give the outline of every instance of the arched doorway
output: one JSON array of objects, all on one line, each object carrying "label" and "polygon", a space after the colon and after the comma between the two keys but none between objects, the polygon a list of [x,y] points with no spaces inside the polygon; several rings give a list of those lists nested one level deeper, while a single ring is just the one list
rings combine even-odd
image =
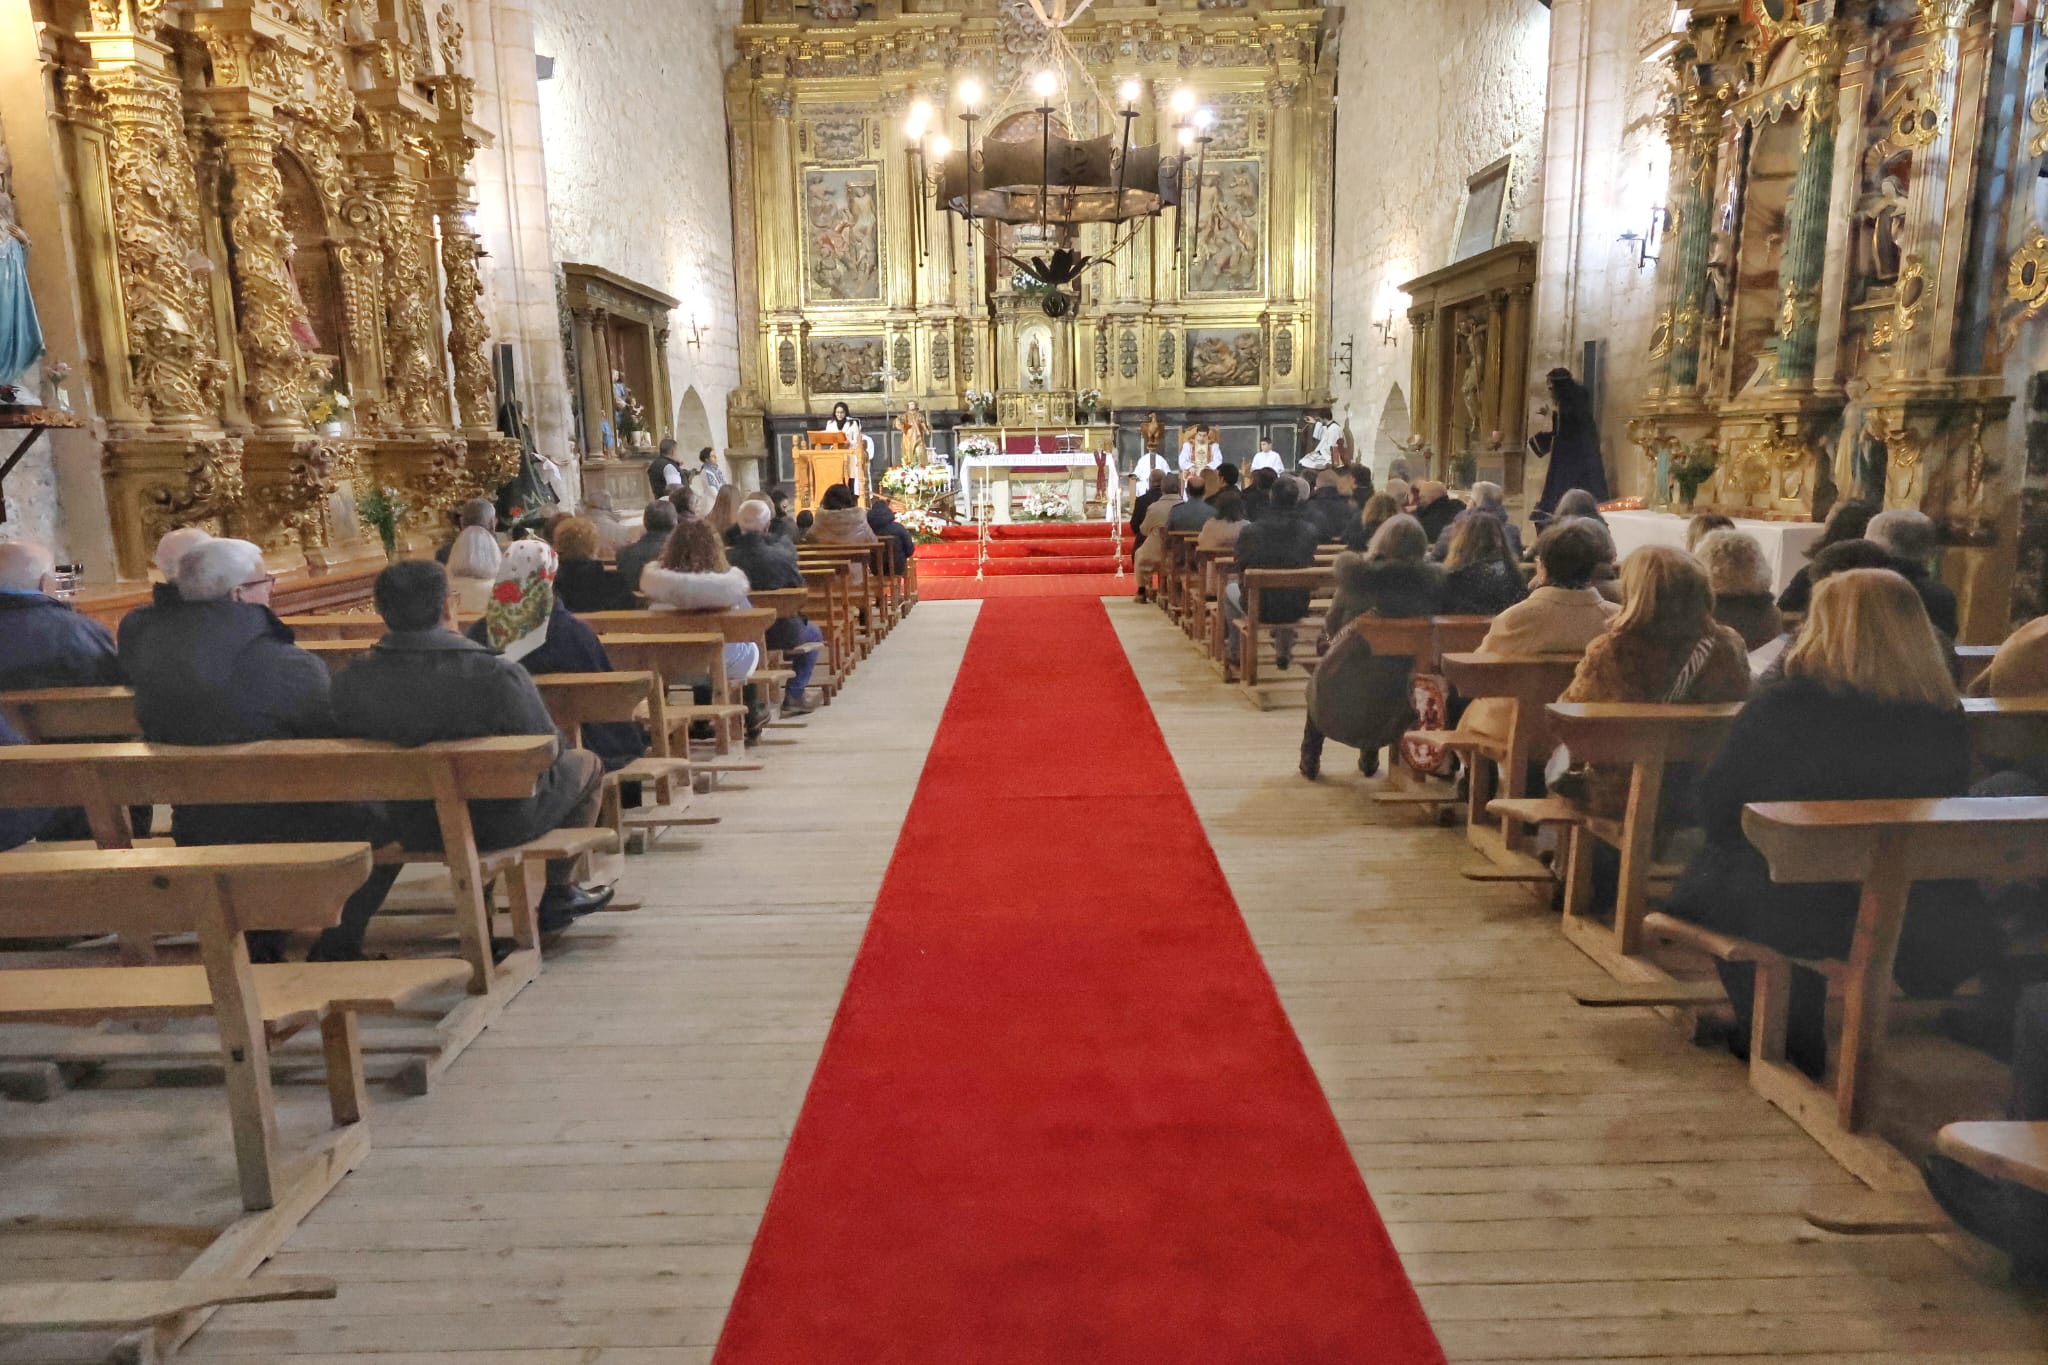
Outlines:
[{"label": "arched doorway", "polygon": [[1384,471],[1393,461],[1404,453],[1402,447],[1412,433],[1409,409],[1399,385],[1395,384],[1391,388],[1383,406],[1376,434],[1372,462],[1377,471]]},{"label": "arched doorway", "polygon": [[688,457],[686,463],[694,463],[700,450],[706,447],[717,448],[707,408],[697,390],[692,386],[686,389],[679,403],[676,422],[676,438],[680,452]]}]

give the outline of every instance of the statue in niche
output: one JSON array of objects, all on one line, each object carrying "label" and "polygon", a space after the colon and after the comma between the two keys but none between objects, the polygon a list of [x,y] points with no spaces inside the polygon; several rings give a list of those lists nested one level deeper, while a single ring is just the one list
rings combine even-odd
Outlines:
[{"label": "statue in niche", "polygon": [[1046,384],[1045,356],[1040,338],[1034,334],[1029,341],[1026,354],[1026,370],[1029,386],[1034,389],[1043,389]]},{"label": "statue in niche", "polygon": [[1852,497],[1884,506],[1888,474],[1888,420],[1883,410],[1868,403],[1869,383],[1852,379],[1844,386],[1848,399],[1842,421],[1842,440],[1847,449],[1847,461]]},{"label": "statue in niche", "polygon": [[1900,275],[1906,227],[1906,183],[1900,174],[1884,174],[1875,191],[1866,195],[1858,210],[1861,245],[1859,268],[1866,278],[1886,287],[1895,286]]},{"label": "statue in niche", "polygon": [[1457,325],[1458,344],[1463,354],[1460,376],[1459,401],[1464,436],[1463,449],[1468,454],[1474,449],[1484,422],[1483,395],[1485,377],[1487,325],[1476,317],[1467,316],[1460,319]]}]

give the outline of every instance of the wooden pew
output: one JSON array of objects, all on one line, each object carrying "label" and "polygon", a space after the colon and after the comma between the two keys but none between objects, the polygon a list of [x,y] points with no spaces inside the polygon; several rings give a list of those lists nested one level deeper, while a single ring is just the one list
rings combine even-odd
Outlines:
[{"label": "wooden pew", "polygon": [[[653,673],[660,681],[661,706],[651,709],[650,724],[669,733],[670,752],[689,753],[687,732],[691,723],[701,720],[711,723],[715,753],[723,758],[744,741],[747,706],[729,699],[736,693],[726,674],[724,659],[725,638],[722,634],[635,632],[599,634],[615,669]],[[668,697],[671,690],[690,686],[699,678],[708,682],[714,700],[708,705],[671,702]],[[678,747],[672,737],[679,733],[686,737]]]},{"label": "wooden pew", "polygon": [[[1545,758],[1555,745],[1545,708],[1569,686],[1580,662],[1579,655],[1502,656],[1472,652],[1447,652],[1441,656],[1440,670],[1456,693],[1467,700],[1490,698],[1507,700],[1508,724],[1504,734],[1469,728],[1417,732],[1417,737],[1466,755],[1468,790],[1467,840],[1495,864],[1519,875],[1531,875],[1527,857],[1518,850],[1514,824],[1487,806],[1496,789],[1508,799],[1520,798],[1526,790],[1528,766]],[[1533,875],[1549,876],[1538,864]]]},{"label": "wooden pew", "polygon": [[778,618],[779,608],[766,606],[754,606],[749,608],[711,611],[684,611],[660,608],[582,613],[578,617],[601,637],[613,634],[720,634],[727,643],[752,643],[762,650],[764,662],[767,654],[765,639],[768,630]]},{"label": "wooden pew", "polygon": [[33,690],[0,693],[0,712],[30,743],[54,743],[91,740],[114,740],[140,737],[133,692],[127,686]]},{"label": "wooden pew", "polygon": [[870,651],[893,627],[892,603],[894,598],[890,569],[894,542],[857,545],[824,545],[807,542],[797,546],[800,568],[820,564],[843,564],[860,570],[857,581],[851,584],[857,613],[865,635],[864,652]]},{"label": "wooden pew", "polygon": [[1998,650],[1997,645],[1967,645],[1959,644],[1954,647],[1960,673],[1958,684],[1966,691],[1972,688],[1988,670]]},{"label": "wooden pew", "polygon": [[[244,1217],[230,1225],[169,1285],[94,1285],[98,1302],[78,1286],[11,1286],[0,1292],[0,1328],[66,1329],[162,1322],[149,1345],[169,1349],[188,1338],[215,1303],[270,1297],[331,1297],[331,1287],[317,1281],[233,1288],[275,1252],[317,1204],[368,1152],[367,1100],[356,1016],[362,1012],[392,1012],[461,982],[469,969],[456,959],[251,966],[244,931],[321,929],[337,922],[343,901],[371,872],[371,850],[361,843],[69,852],[12,852],[0,857],[0,935],[65,936],[86,932],[159,935],[196,933],[201,965],[0,969],[0,1021],[91,1024],[210,1017],[216,1026]],[[288,1154],[280,1135],[270,1068],[271,1043],[304,1027],[320,1029],[332,1126],[306,1154]]]},{"label": "wooden pew", "polygon": [[[1567,826],[1563,930],[1575,945],[1619,978],[1634,981],[1666,981],[1669,976],[1641,958],[1653,879],[1669,880],[1676,869],[1659,869],[1653,860],[1667,772],[1673,764],[1705,765],[1719,752],[1741,704],[1678,705],[1590,703],[1554,703],[1547,707],[1552,737],[1570,749],[1576,761],[1630,769],[1627,804],[1620,821],[1595,817],[1559,798],[1493,803],[1503,818]],[[1590,913],[1593,842],[1606,843],[1621,855],[1617,898],[1611,930]]]},{"label": "wooden pew", "polygon": [[1947,1124],[1937,1135],[1937,1151],[1987,1176],[2048,1194],[2048,1121],[1971,1121]]},{"label": "wooden pew", "polygon": [[1261,710],[1267,709],[1269,686],[1260,683],[1259,669],[1261,632],[1281,629],[1262,620],[1264,594],[1276,589],[1306,589],[1312,596],[1310,612],[1290,627],[1296,632],[1296,646],[1304,662],[1312,660],[1315,635],[1320,629],[1314,598],[1326,598],[1335,592],[1334,572],[1326,566],[1301,569],[1254,569],[1240,573],[1244,616],[1238,623],[1237,675],[1240,691]]},{"label": "wooden pew", "polygon": [[[401,1072],[400,1085],[419,1094],[540,970],[537,900],[544,862],[612,848],[609,829],[560,830],[513,848],[484,853],[477,848],[468,804],[473,800],[525,798],[554,759],[558,741],[552,736],[479,739],[410,748],[354,740],[295,740],[212,747],[186,747],[128,743],[35,745],[0,748],[0,807],[76,806],[85,810],[101,848],[124,848],[133,844],[128,807],[161,804],[254,804],[306,802],[431,802],[444,851],[417,855],[393,847],[377,850],[379,863],[440,863],[448,870],[462,957],[469,965],[468,998],[440,1021],[430,1056]],[[508,879],[514,949],[501,964],[493,962],[489,885],[500,876]]]},{"label": "wooden pew", "polygon": [[[670,726],[649,723],[650,751],[618,771],[607,774],[605,800],[599,823],[611,828],[623,844],[628,827],[653,833],[673,827],[717,824],[717,817],[688,815],[692,765],[687,756],[677,757],[670,753]],[[578,747],[582,747],[582,729],[587,724],[651,722],[665,711],[665,690],[655,672],[630,672],[536,675],[533,680],[557,727]],[[654,803],[626,815],[619,788],[625,783],[639,783],[654,794]]]},{"label": "wooden pew", "polygon": [[826,688],[828,698],[844,685],[861,654],[857,629],[850,569],[846,565],[809,564],[801,569],[810,598],[805,611],[820,625],[825,637],[826,655],[825,666],[814,681]]},{"label": "wooden pew", "polygon": [[312,641],[364,640],[374,643],[388,632],[381,617],[373,613],[346,613],[344,614],[292,616],[281,618],[284,624],[292,630],[297,641],[302,644]]},{"label": "wooden pew", "polygon": [[1917,1190],[1920,1176],[1892,1147],[1867,1133],[1882,1073],[1893,987],[1892,975],[1910,892],[1916,882],[1986,878],[2017,880],[2048,876],[2048,798],[1963,798],[1943,800],[1752,804],[1743,811],[1743,831],[1765,856],[1774,881],[1797,884],[1848,883],[1860,885],[1858,917],[1847,962],[1839,1047],[1832,1093],[1815,1084],[1784,1058],[1792,962],[1764,946],[1715,934],[1662,914],[1652,917],[1654,930],[1721,956],[1740,955],[1757,963],[1750,1061],[1752,1086],[1798,1122],[1852,1172],[1877,1189]]}]

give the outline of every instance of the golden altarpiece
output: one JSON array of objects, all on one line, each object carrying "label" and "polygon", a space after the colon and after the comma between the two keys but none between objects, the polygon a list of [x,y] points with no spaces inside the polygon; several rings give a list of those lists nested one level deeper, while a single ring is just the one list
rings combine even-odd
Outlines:
[{"label": "golden altarpiece", "polygon": [[1924,510],[1943,527],[1944,574],[1963,595],[1965,636],[1998,639],[2008,619],[2020,532],[2019,462],[2007,458],[2008,266],[2018,282],[2024,254],[2013,249],[2048,138],[2041,130],[2048,102],[2036,103],[2031,126],[2019,114],[2039,84],[2040,23],[2005,0],[1712,0],[1691,5],[1684,27],[1660,46],[1672,85],[1667,118],[1672,168],[1651,352],[1651,382],[1629,434],[1657,471],[1650,484],[1668,501],[1672,461],[1715,464],[1695,504],[1745,516],[1813,518],[1848,496]]},{"label": "golden altarpiece", "polygon": [[199,524],[259,541],[277,568],[322,567],[381,550],[355,524],[356,490],[385,487],[405,509],[408,540],[428,534],[460,500],[495,488],[517,469],[518,447],[497,434],[468,167],[485,136],[472,120],[472,81],[463,72],[463,31],[454,6],[415,0],[34,0],[54,131],[69,178],[63,212],[79,261],[90,388],[120,576],[144,577],[155,538],[175,526]]},{"label": "golden altarpiece", "polygon": [[[1029,78],[1047,62],[1043,27],[1021,0],[747,0],[726,96],[732,134],[739,324],[742,374],[734,433],[772,441],[812,426],[843,400],[863,419],[885,458],[897,438],[885,420],[916,402],[937,431],[1075,412],[1076,398],[1093,389],[1131,442],[1145,414],[1251,413],[1279,428],[1311,405],[1325,404],[1336,9],[1253,1],[1143,0],[1088,8],[1061,32],[1080,68],[1070,69],[1050,125],[1060,136],[1117,134],[1111,103],[1124,80],[1142,82],[1132,145],[1175,143],[1173,95],[1185,86],[1214,116],[1202,164],[1202,213],[1162,214],[1075,286],[1072,311],[1049,317],[1027,280],[952,215],[919,211],[922,164],[904,135],[905,114],[921,99],[935,109],[934,127],[962,146],[962,80],[970,76],[985,89],[974,138],[1039,143],[1044,126]],[[1028,256],[1046,250],[1027,230],[1000,228],[1002,250]],[[1109,225],[1083,226],[1077,249],[1099,255],[1112,244]]]}]

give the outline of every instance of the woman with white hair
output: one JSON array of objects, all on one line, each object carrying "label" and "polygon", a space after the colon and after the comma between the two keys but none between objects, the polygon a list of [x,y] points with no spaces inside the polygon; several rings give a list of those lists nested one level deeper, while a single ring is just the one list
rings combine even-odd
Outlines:
[{"label": "woman with white hair", "polygon": [[470,525],[459,533],[450,551],[446,566],[452,592],[456,599],[459,613],[466,618],[479,616],[489,605],[504,554],[492,532],[480,525]]},{"label": "woman with white hair", "polygon": [[1776,639],[1783,631],[1782,617],[1775,600],[1770,572],[1761,547],[1754,537],[1735,528],[1711,531],[1699,541],[1695,554],[1704,566],[1714,595],[1713,618],[1742,636],[1746,650],[1754,651]]}]

